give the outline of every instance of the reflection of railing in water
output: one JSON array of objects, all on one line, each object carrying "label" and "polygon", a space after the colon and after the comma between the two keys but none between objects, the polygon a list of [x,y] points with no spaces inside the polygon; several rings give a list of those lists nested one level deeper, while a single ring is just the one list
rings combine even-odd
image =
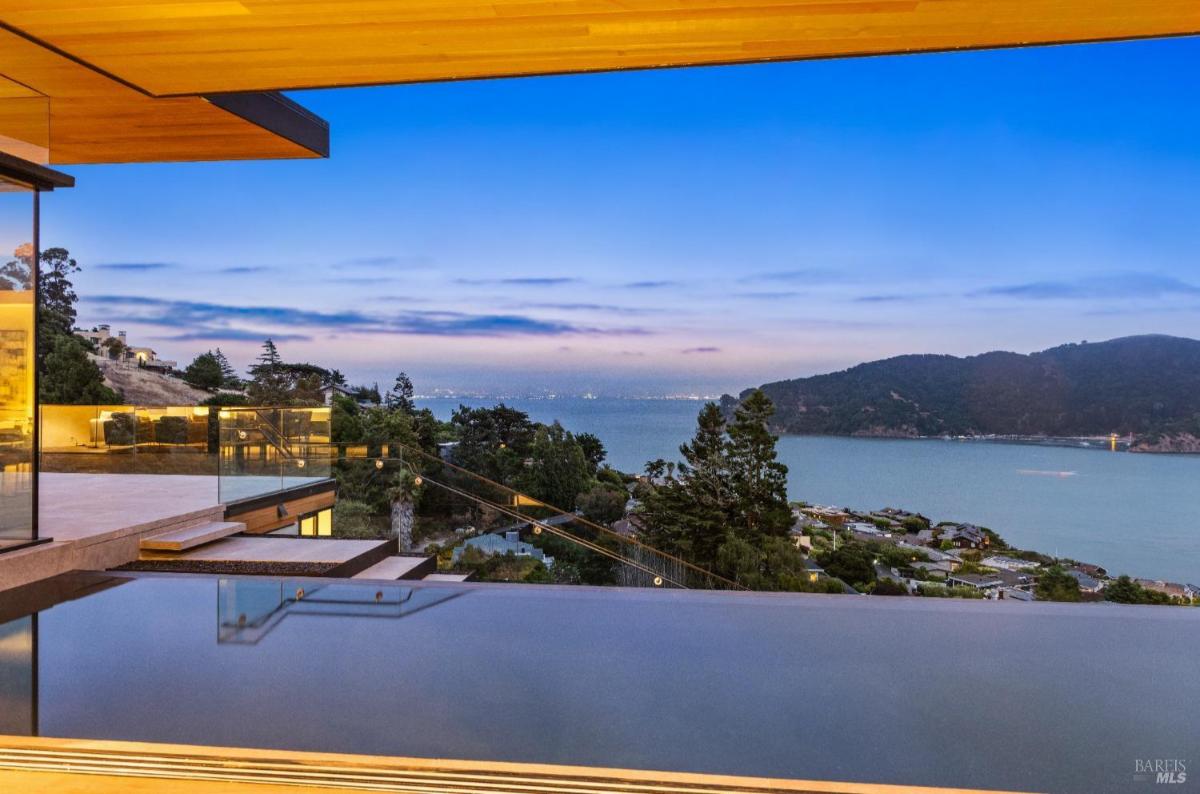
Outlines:
[{"label": "reflection of railing in water", "polygon": [[435,588],[416,588],[408,586],[359,583],[314,582],[309,580],[267,579],[222,579],[218,581],[217,638],[219,644],[256,644],[289,616],[382,618],[397,619],[407,617],[467,594],[465,590],[448,591]]}]

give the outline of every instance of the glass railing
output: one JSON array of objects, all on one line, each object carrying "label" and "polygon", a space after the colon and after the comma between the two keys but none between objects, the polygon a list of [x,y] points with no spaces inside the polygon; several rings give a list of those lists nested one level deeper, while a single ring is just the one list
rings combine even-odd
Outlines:
[{"label": "glass railing", "polygon": [[41,471],[52,473],[129,474],[184,475],[213,477],[216,473],[218,431],[215,410],[204,406],[63,405],[43,405],[40,409],[40,437]]},{"label": "glass railing", "polygon": [[71,405],[45,405],[40,407],[41,431],[40,441],[41,471],[46,474],[169,475],[207,478],[212,484],[214,501],[226,504],[274,494],[331,477],[329,449],[329,409],[324,407],[298,408],[222,408],[202,406]]},{"label": "glass railing", "polygon": [[220,409],[218,414],[219,440],[218,488],[220,501],[226,504],[269,495],[327,479],[331,476],[330,437],[330,409],[325,407],[282,408],[231,407]]}]

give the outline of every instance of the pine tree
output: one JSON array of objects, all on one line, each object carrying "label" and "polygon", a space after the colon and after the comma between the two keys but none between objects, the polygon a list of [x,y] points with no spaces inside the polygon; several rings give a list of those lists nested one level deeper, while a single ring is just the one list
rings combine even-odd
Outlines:
[{"label": "pine tree", "polygon": [[718,406],[709,402],[699,414],[696,433],[691,442],[679,447],[684,460],[672,469],[666,462],[647,470],[653,480],[666,476],[666,482],[651,488],[644,499],[641,517],[647,527],[646,538],[651,545],[665,552],[684,557],[702,567],[712,567],[716,562],[717,550],[725,539],[733,513],[734,497],[730,481],[728,443],[725,437],[725,423]]},{"label": "pine tree", "polygon": [[41,265],[39,275],[39,304],[42,309],[61,318],[64,327],[68,332],[73,329],[76,318],[75,304],[77,299],[70,276],[80,271],[80,267],[65,248],[56,247],[43,250],[40,257]]},{"label": "pine tree", "polygon": [[184,373],[184,381],[197,388],[212,390],[220,386],[222,382],[222,375],[220,366],[214,354],[210,351],[199,355],[189,364]]},{"label": "pine tree", "polygon": [[256,361],[249,369],[251,380],[247,390],[248,396],[252,403],[263,406],[282,406],[290,404],[294,385],[292,375],[284,363],[273,341],[268,338],[263,345],[263,349]]},{"label": "pine tree", "polygon": [[219,347],[212,353],[221,371],[221,386],[225,388],[229,388],[233,389],[240,388],[242,384],[234,368]]},{"label": "pine tree", "polygon": [[735,503],[732,530],[754,543],[764,536],[785,536],[793,523],[787,497],[787,466],[777,461],[776,443],[778,439],[767,427],[774,410],[773,402],[760,390],[755,390],[738,407],[728,431],[729,441],[730,477]]},{"label": "pine tree", "polygon": [[397,376],[393,386],[386,396],[386,406],[393,410],[399,410],[412,415],[415,411],[415,404],[413,400],[414,388],[411,380],[403,370]]}]

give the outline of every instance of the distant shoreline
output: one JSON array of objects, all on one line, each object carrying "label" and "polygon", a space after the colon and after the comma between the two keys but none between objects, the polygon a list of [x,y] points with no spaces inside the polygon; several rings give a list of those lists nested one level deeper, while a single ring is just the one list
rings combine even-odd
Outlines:
[{"label": "distant shoreline", "polygon": [[1138,448],[1136,438],[1132,446],[1128,437],[1117,438],[1116,450],[1112,450],[1110,437],[1104,436],[1063,437],[1000,435],[962,436],[885,434],[870,434],[794,433],[772,428],[780,437],[852,439],[894,441],[931,441],[1004,444],[1014,445],[1071,448],[1107,452],[1124,452],[1138,454],[1181,455],[1200,455],[1200,449]]},{"label": "distant shoreline", "polygon": [[[1066,447],[1111,452],[1111,438],[1107,436],[1064,437],[1009,435],[981,435],[975,436],[913,435],[878,433],[880,434],[846,434],[796,433],[772,429],[782,437],[803,437],[906,441],[933,441],[1006,444],[1038,446]],[[1118,438],[1116,451],[1127,452],[1132,451],[1129,438]]]}]

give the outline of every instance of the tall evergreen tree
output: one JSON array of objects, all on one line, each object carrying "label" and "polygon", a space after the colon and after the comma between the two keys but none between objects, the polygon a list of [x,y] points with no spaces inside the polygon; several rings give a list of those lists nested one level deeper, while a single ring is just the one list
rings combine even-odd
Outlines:
[{"label": "tall evergreen tree", "polygon": [[76,319],[75,304],[78,300],[70,277],[81,270],[75,259],[71,257],[68,250],[60,247],[52,247],[41,252],[40,261],[38,300],[40,312],[50,316],[46,320],[57,323],[64,333],[72,333]]},{"label": "tall evergreen tree", "polygon": [[683,459],[672,471],[665,462],[650,472],[652,479],[666,478],[666,482],[650,489],[644,500],[642,517],[647,527],[646,537],[650,544],[663,551],[685,557],[704,568],[715,565],[717,549],[725,539],[733,513],[734,496],[730,481],[729,447],[725,435],[725,422],[716,404],[708,402],[699,414],[695,437],[679,448]]},{"label": "tall evergreen tree", "polygon": [[735,502],[732,530],[754,542],[762,536],[785,536],[793,523],[787,497],[787,466],[777,460],[776,443],[778,439],[767,427],[774,410],[773,402],[760,390],[754,390],[735,411],[734,418],[728,429],[730,469],[729,475]]},{"label": "tall evergreen tree", "polygon": [[562,510],[570,511],[575,509],[577,496],[585,490],[590,474],[583,451],[571,434],[557,421],[551,425],[537,427],[530,455],[530,463],[523,472],[522,481],[523,490],[535,498]]},{"label": "tall evergreen tree", "polygon": [[222,374],[220,365],[214,354],[210,351],[198,355],[186,368],[184,374],[184,381],[193,387],[210,390],[218,388],[222,382]]},{"label": "tall evergreen tree", "polygon": [[221,374],[221,381],[220,385],[225,388],[240,388],[241,382],[234,368],[219,347],[213,352],[213,356],[217,363]]},{"label": "tall evergreen tree", "polygon": [[413,383],[407,374],[403,371],[398,374],[391,390],[387,393],[386,404],[388,408],[410,414],[415,413],[415,404],[413,400],[414,392]]},{"label": "tall evergreen tree", "polygon": [[281,406],[290,404],[292,399],[293,379],[272,339],[268,338],[264,342],[262,351],[249,369],[251,380],[248,386],[248,396],[252,403],[264,406]]},{"label": "tall evergreen tree", "polygon": [[64,404],[93,405],[114,404],[122,402],[122,397],[104,384],[102,373],[96,364],[88,358],[88,351],[80,339],[70,334],[59,334],[53,338],[51,347],[44,360],[45,366],[39,380],[39,400],[45,404]]}]

